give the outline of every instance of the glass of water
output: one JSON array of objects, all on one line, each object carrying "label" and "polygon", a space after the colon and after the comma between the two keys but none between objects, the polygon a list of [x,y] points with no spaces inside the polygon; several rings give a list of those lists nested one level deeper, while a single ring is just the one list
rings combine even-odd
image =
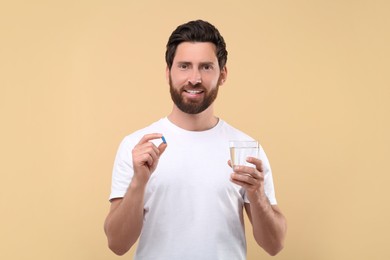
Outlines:
[{"label": "glass of water", "polygon": [[259,144],[258,142],[253,140],[254,141],[229,141],[230,152],[231,158],[231,163],[233,168],[238,165],[250,166],[253,167],[254,165],[249,163],[246,161],[248,157],[253,157],[258,158],[259,156]]}]

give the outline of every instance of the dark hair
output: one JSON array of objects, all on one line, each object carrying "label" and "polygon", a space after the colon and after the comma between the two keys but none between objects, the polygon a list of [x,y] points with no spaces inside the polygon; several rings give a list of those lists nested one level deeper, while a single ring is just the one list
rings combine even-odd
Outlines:
[{"label": "dark hair", "polygon": [[168,68],[171,69],[177,47],[180,43],[185,42],[210,42],[216,45],[216,54],[218,61],[220,69],[221,69],[226,65],[228,52],[227,53],[225,41],[222,36],[219,32],[217,28],[208,22],[201,20],[196,20],[181,25],[176,28],[172,33],[170,37],[166,46],[166,50],[165,57]]}]

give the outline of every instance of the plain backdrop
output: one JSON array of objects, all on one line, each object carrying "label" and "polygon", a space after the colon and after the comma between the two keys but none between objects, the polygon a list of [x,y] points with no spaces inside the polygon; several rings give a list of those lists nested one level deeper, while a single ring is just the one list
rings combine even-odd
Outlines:
[{"label": "plain backdrop", "polygon": [[[81,260],[119,259],[108,250],[103,228],[103,223],[109,208],[108,198],[110,190],[112,165],[118,145],[124,136],[165,116],[171,111],[172,105],[165,77],[165,44],[170,34],[178,25],[193,19],[205,19],[216,25],[226,40],[229,53],[227,83],[221,88],[216,105],[217,115],[260,141],[269,157],[273,170],[278,202],[288,221],[288,233],[284,250],[274,260],[390,259],[388,247],[390,210],[389,203],[390,99],[390,5],[388,0],[248,1],[115,1],[88,0],[82,1],[15,1],[0,2],[0,259]],[[248,259],[272,259],[257,247],[247,224]],[[122,259],[132,259],[133,250]]]}]

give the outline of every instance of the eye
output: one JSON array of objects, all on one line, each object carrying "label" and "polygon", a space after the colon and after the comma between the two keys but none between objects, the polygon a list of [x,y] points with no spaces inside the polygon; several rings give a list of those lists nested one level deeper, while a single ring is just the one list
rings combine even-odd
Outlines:
[{"label": "eye", "polygon": [[179,65],[178,63],[178,68],[182,70],[185,70],[189,68],[189,65],[185,63],[180,63]]},{"label": "eye", "polygon": [[203,64],[203,69],[207,71],[214,69],[212,68],[214,67],[210,64],[205,64],[204,66]]}]

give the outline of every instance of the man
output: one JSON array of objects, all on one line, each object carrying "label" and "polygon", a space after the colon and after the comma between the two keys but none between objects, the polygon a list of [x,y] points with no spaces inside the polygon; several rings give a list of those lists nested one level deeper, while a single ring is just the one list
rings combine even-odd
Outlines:
[{"label": "man", "polygon": [[139,237],[139,242],[135,259],[199,260],[234,259],[246,259],[246,244],[244,230],[243,211],[245,210],[253,226],[253,234],[258,244],[271,255],[275,255],[282,249],[286,230],[285,219],[276,203],[271,170],[265,153],[261,152],[260,159],[249,157],[248,162],[252,163],[253,167],[239,166],[232,170],[229,158],[229,140],[254,140],[214,115],[213,107],[219,88],[227,78],[227,53],[224,40],[216,28],[208,22],[197,20],[181,25],[172,33],[167,44],[166,57],[166,76],[169,83],[171,96],[174,103],[172,111],[168,116],[124,138],[119,148],[114,164],[110,211],[105,222],[105,229],[110,249],[118,255],[126,253]]}]

